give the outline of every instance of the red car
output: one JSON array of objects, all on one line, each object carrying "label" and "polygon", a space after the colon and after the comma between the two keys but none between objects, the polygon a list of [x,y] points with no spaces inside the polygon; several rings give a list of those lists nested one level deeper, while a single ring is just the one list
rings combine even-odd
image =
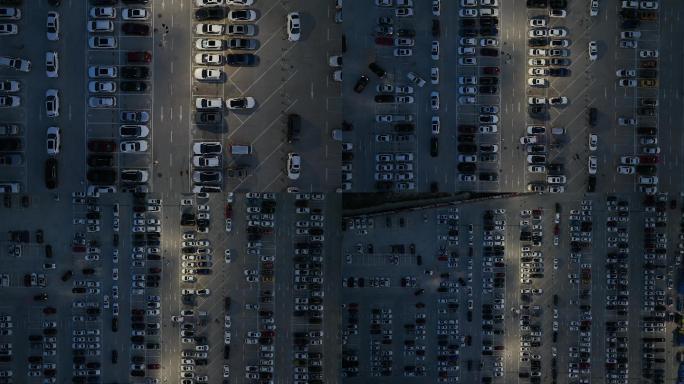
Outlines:
[{"label": "red car", "polygon": [[151,62],[152,56],[152,54],[148,51],[135,51],[131,52],[127,52],[127,61],[130,63],[147,63]]},{"label": "red car", "polygon": [[83,245],[72,245],[72,251],[75,252],[81,253],[86,251],[86,247]]},{"label": "red car", "polygon": [[106,140],[90,140],[88,143],[88,149],[93,152],[114,152],[116,149],[116,144],[114,141]]},{"label": "red car", "polygon": [[501,72],[500,71],[499,67],[483,67],[482,69],[482,73],[484,74],[493,75],[497,75]]},{"label": "red car", "polygon": [[43,313],[46,314],[56,314],[57,311],[56,308],[52,307],[46,307],[43,309]]},{"label": "red car", "polygon": [[642,164],[654,164],[658,163],[659,159],[658,156],[652,155],[644,155],[639,157],[641,165]]},{"label": "red car", "polygon": [[379,45],[385,45],[390,46],[394,45],[394,40],[392,37],[388,37],[384,36],[382,37],[376,37],[375,39],[375,43]]},{"label": "red car", "polygon": [[160,273],[161,273],[161,268],[155,267],[153,268],[149,268],[149,273],[155,274]]},{"label": "red car", "polygon": [[231,204],[227,204],[225,208],[225,217],[228,218],[232,218],[232,206]]},{"label": "red car", "polygon": [[160,369],[160,364],[156,363],[152,363],[154,364],[147,364],[147,369]]}]

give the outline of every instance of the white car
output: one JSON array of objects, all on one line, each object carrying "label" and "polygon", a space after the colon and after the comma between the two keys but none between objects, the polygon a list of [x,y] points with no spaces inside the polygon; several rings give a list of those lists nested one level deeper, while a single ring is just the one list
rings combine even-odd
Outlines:
[{"label": "white car", "polygon": [[588,163],[588,168],[589,174],[593,174],[592,175],[597,173],[597,157],[595,156],[589,156]]},{"label": "white car", "polygon": [[194,60],[196,64],[213,65],[223,65],[223,56],[219,54],[201,53],[197,53]]},{"label": "white car", "polygon": [[477,44],[475,38],[470,38],[462,37],[464,38],[460,38],[459,43],[463,46],[474,46]]},{"label": "white car", "polygon": [[477,17],[478,15],[478,9],[474,8],[461,8],[459,12],[459,16],[462,17]]},{"label": "white car", "polygon": [[566,176],[562,175],[558,176],[547,176],[547,183],[552,184],[563,184],[567,182]]},{"label": "white car", "polygon": [[590,41],[588,45],[589,49],[589,57],[591,61],[595,61],[597,58],[597,54],[598,50],[596,41]]},{"label": "white car", "polygon": [[548,85],[547,80],[542,78],[528,78],[528,85],[533,86],[540,87],[544,87]]},{"label": "white car", "polygon": [[46,73],[47,77],[52,78],[57,78],[59,70],[59,63],[58,56],[57,52],[50,51],[45,53]]},{"label": "white car", "polygon": [[468,47],[459,47],[458,50],[458,54],[463,55],[474,55],[476,52],[474,47],[466,46]]},{"label": "white car", "polygon": [[545,37],[549,36],[548,35],[548,30],[543,28],[539,28],[541,29],[533,29],[528,32],[528,36],[532,38]]},{"label": "white car", "polygon": [[116,83],[112,81],[90,81],[88,86],[89,92],[94,93],[112,93],[116,92]]},{"label": "white car", "polygon": [[54,89],[48,89],[45,94],[46,98],[45,107],[46,105],[46,111],[47,117],[54,118],[59,117],[59,94],[58,90]]},{"label": "white car", "polygon": [[431,121],[431,131],[433,135],[435,135],[439,134],[440,130],[440,117],[438,116],[432,116]]},{"label": "white car", "polygon": [[223,50],[225,46],[225,40],[217,39],[197,39],[195,43],[195,47],[200,50]]},{"label": "white car", "polygon": [[410,17],[414,15],[414,13],[413,8],[405,7],[401,8],[397,8],[395,11],[395,16],[400,17]]},{"label": "white car", "polygon": [[529,97],[528,100],[528,104],[533,105],[543,105],[547,103],[547,102],[546,98],[541,97]]},{"label": "white car", "polygon": [[656,1],[640,1],[639,6],[642,9],[650,9],[654,10],[658,9],[658,2]]},{"label": "white car", "polygon": [[412,56],[412,52],[413,52],[411,48],[395,48],[393,53],[395,57],[405,57]]},{"label": "white car", "polygon": [[287,32],[289,41],[299,41],[301,34],[301,20],[300,16],[298,12],[292,12],[287,15]]},{"label": "white car", "polygon": [[7,35],[14,35],[18,34],[18,27],[16,24],[8,23],[0,23],[0,36]]},{"label": "white car", "polygon": [[426,83],[427,82],[415,73],[413,72],[408,72],[407,75],[408,80],[419,87],[423,87]]},{"label": "white car", "polygon": [[113,32],[114,28],[114,23],[110,20],[92,20],[88,22],[87,27],[88,32],[97,33]]},{"label": "white car", "polygon": [[528,73],[533,76],[548,76],[549,72],[548,69],[544,68],[529,68]]},{"label": "white car", "polygon": [[117,66],[90,66],[88,70],[88,74],[90,78],[116,78],[118,74]]},{"label": "white car", "polygon": [[196,167],[216,167],[220,166],[221,160],[220,156],[214,155],[199,155],[197,156],[193,156],[193,165]]},{"label": "white car", "polygon": [[528,64],[532,66],[548,66],[548,61],[545,59],[536,58],[532,58],[528,60]]},{"label": "white car", "polygon": [[16,92],[20,90],[20,82],[16,80],[0,80],[0,92]]},{"label": "white car", "polygon": [[535,48],[531,48],[533,49],[529,49],[529,55],[532,56],[546,56],[547,54],[547,50],[543,49]]},{"label": "white car", "polygon": [[566,30],[563,28],[553,28],[548,30],[548,33],[550,37],[563,37],[567,36],[567,30]]},{"label": "white car", "polygon": [[251,109],[255,107],[255,99],[252,97],[239,97],[235,98],[230,98],[226,100],[226,107],[233,110],[242,109]]},{"label": "white car", "polygon": [[523,144],[534,144],[538,142],[538,137],[536,136],[524,136],[520,138],[520,143]]},{"label": "white car", "polygon": [[244,9],[233,10],[229,11],[228,16],[229,21],[252,21],[256,20],[257,16],[256,12],[254,10]]},{"label": "white car", "polygon": [[618,81],[618,84],[623,87],[636,87],[637,85],[637,80],[635,79],[629,79],[623,78]]},{"label": "white car", "polygon": [[477,88],[472,86],[460,86],[458,89],[460,95],[473,95],[477,94]]},{"label": "white car", "polygon": [[590,134],[589,137],[589,148],[591,151],[595,151],[597,150],[598,136],[595,134]]},{"label": "white car", "polygon": [[225,29],[224,25],[220,24],[210,24],[200,23],[195,26],[195,33],[199,35],[223,35]]},{"label": "white car", "polygon": [[219,97],[217,98],[212,98],[196,97],[195,100],[195,105],[196,109],[200,110],[207,109],[222,109],[223,105],[223,99]]},{"label": "white car", "polygon": [[658,58],[659,56],[658,50],[640,50],[639,55],[642,58]]},{"label": "white car", "polygon": [[562,97],[553,97],[548,99],[548,103],[551,105],[566,105],[568,102],[568,98],[564,96],[560,96]]},{"label": "white car", "polygon": [[206,7],[221,6],[224,4],[224,0],[195,0],[195,5],[199,7]]},{"label": "white car", "polygon": [[621,165],[617,167],[617,173],[620,174],[635,174],[635,166]]},{"label": "white car", "polygon": [[540,16],[536,17],[530,18],[529,22],[529,26],[532,27],[546,27],[547,25],[547,21],[546,17],[542,16]]},{"label": "white car", "polygon": [[91,18],[100,19],[112,19],[116,18],[116,8],[112,7],[94,7],[92,8],[91,8],[89,13]]},{"label": "white car", "polygon": [[124,8],[122,11],[122,19],[125,20],[147,20],[150,15],[148,11],[144,8]]},{"label": "white car", "polygon": [[473,65],[477,65],[477,59],[474,57],[460,57],[459,60],[459,64],[462,65],[466,65],[470,66]]},{"label": "white car", "polygon": [[219,69],[201,68],[196,68],[194,72],[194,78],[198,80],[209,81],[220,81],[223,76],[223,71]]},{"label": "white car", "polygon": [[113,49],[117,47],[117,42],[115,36],[94,36],[89,38],[88,42],[91,49]]},{"label": "white car", "polygon": [[61,147],[60,140],[60,131],[59,127],[52,126],[47,128],[47,137],[46,142],[47,154],[50,156],[56,156],[59,152]]},{"label": "white car", "polygon": [[545,173],[546,171],[546,167],[543,165],[528,165],[528,171],[532,173]]},{"label": "white car", "polygon": [[431,50],[431,56],[432,60],[439,60],[440,49],[439,42],[440,41],[434,40],[432,41]]},{"label": "white car", "polygon": [[122,141],[120,144],[120,151],[126,153],[143,152],[147,151],[148,147],[148,142],[145,140],[134,140],[130,141]]},{"label": "white car", "polygon": [[47,29],[47,39],[51,41],[55,41],[59,40],[60,22],[60,18],[58,13],[53,11],[47,12],[47,21],[46,25]]},{"label": "white car", "polygon": [[432,84],[434,85],[439,84],[439,68],[435,66],[436,67],[431,67],[431,71],[430,75],[431,83]]},{"label": "white car", "polygon": [[632,69],[631,70],[623,69],[619,69],[617,70],[616,71],[616,76],[619,77],[636,77],[636,70]]},{"label": "white car", "polygon": [[226,5],[231,6],[229,5],[240,6],[249,6],[253,4],[254,2],[254,0],[226,0]]},{"label": "white car", "polygon": [[621,164],[630,165],[637,165],[641,162],[640,161],[639,157],[635,156],[622,156],[620,159]]},{"label": "white car", "polygon": [[97,97],[93,96],[89,98],[89,107],[94,108],[112,108],[116,106],[116,98],[114,97]]},{"label": "white car", "polygon": [[497,125],[493,124],[489,125],[480,125],[478,131],[479,133],[484,134],[492,134],[497,132]]},{"label": "white car", "polygon": [[292,180],[296,180],[300,177],[301,163],[301,158],[299,154],[292,152],[288,153],[287,168],[288,178]]},{"label": "white car", "polygon": [[432,111],[438,111],[440,107],[439,95],[439,91],[432,91],[430,95],[430,103]]},{"label": "white car", "polygon": [[480,46],[483,47],[496,47],[500,44],[499,43],[497,39],[489,38],[482,38],[480,41]]}]

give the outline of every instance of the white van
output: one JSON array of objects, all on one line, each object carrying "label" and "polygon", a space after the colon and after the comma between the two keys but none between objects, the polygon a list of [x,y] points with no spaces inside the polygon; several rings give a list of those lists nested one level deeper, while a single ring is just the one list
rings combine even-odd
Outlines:
[{"label": "white van", "polygon": [[231,145],[231,154],[234,155],[249,155],[252,153],[252,149],[251,145]]},{"label": "white van", "polygon": [[103,32],[113,32],[114,28],[114,23],[110,20],[92,20],[88,22],[87,28],[89,32],[96,32],[94,33]]}]

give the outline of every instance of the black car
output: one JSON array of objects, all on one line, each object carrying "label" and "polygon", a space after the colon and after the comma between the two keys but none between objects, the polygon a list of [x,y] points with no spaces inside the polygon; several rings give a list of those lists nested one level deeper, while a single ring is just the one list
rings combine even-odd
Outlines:
[{"label": "black car", "polygon": [[121,68],[121,77],[128,79],[145,79],[149,77],[150,72],[148,67],[142,66],[125,66]]},{"label": "black car", "polygon": [[222,113],[214,111],[201,111],[196,113],[195,118],[196,124],[212,124],[221,123],[223,119]]},{"label": "black car", "polygon": [[138,81],[121,81],[120,86],[121,90],[127,92],[142,92],[146,91],[148,85],[144,82]]},{"label": "black car", "polygon": [[433,157],[437,157],[439,152],[439,145],[438,138],[434,136],[432,136],[430,140],[430,155]]},{"label": "black car", "polygon": [[527,7],[530,8],[546,8],[548,5],[548,0],[527,0]]},{"label": "black car", "polygon": [[457,168],[458,171],[462,173],[468,174],[472,174],[476,171],[477,167],[476,163],[458,163]]},{"label": "black car", "polygon": [[415,30],[411,29],[398,29],[397,31],[396,29],[396,34],[400,37],[408,37],[412,38],[416,36]]},{"label": "black car", "polygon": [[57,159],[51,157],[51,158],[47,159],[45,165],[45,184],[47,189],[53,189],[57,187],[58,183],[58,163]]},{"label": "black car", "polygon": [[641,107],[637,108],[637,114],[641,116],[655,116],[656,114],[656,109],[653,107]]},{"label": "black car", "polygon": [[227,54],[225,58],[226,60],[226,64],[232,66],[254,66],[257,62],[257,58],[254,54],[246,53],[241,53],[239,54]]},{"label": "black car", "polygon": [[374,97],[374,101],[377,103],[393,103],[397,100],[396,99],[394,95],[386,94],[379,94]]},{"label": "black car", "polygon": [[121,29],[124,34],[131,35],[147,36],[150,32],[150,28],[149,25],[140,23],[134,23],[126,22],[122,24]]},{"label": "black car", "polygon": [[22,143],[20,139],[18,138],[3,138],[5,139],[0,139],[0,151],[13,151],[20,150],[22,147]]},{"label": "black car", "polygon": [[528,41],[528,46],[531,47],[541,47],[546,46],[549,44],[549,40],[546,38],[530,38]]},{"label": "black car", "polygon": [[497,85],[498,83],[498,78],[496,77],[481,77],[479,80],[479,84],[482,85]]},{"label": "black car", "polygon": [[539,119],[545,119],[548,117],[547,114],[547,110],[546,106],[538,105],[530,105],[532,106],[528,106],[528,112],[531,117]]},{"label": "black car", "polygon": [[489,172],[484,172],[479,174],[479,180],[482,181],[494,181],[498,180],[498,175],[497,173]]},{"label": "black car", "polygon": [[223,7],[209,7],[205,8],[200,8],[195,11],[195,19],[200,21],[209,20],[221,20],[227,17],[228,9]]},{"label": "black car", "polygon": [[497,154],[493,153],[486,153],[480,155],[479,160],[481,162],[493,162],[497,161]]},{"label": "black car", "polygon": [[113,161],[113,156],[105,155],[90,155],[87,159],[88,166],[93,167],[112,167],[114,162]]},{"label": "black car", "polygon": [[621,25],[622,29],[635,29],[639,26],[640,22],[639,20],[633,19],[625,19],[627,20],[623,20]]},{"label": "black car", "polygon": [[357,93],[361,93],[365,88],[369,82],[369,78],[365,75],[361,75],[359,79],[357,81],[354,87],[354,91]]},{"label": "black car", "polygon": [[488,28],[484,28],[480,29],[479,33],[483,36],[490,37],[497,37],[499,33],[499,32],[498,28],[492,27],[486,27]]},{"label": "black car", "polygon": [[102,169],[100,170],[89,170],[87,174],[87,178],[91,183],[96,184],[107,184],[105,185],[113,184],[116,180],[117,176],[115,171],[112,169]]},{"label": "black car", "polygon": [[375,62],[371,62],[368,66],[369,69],[380,78],[384,78],[386,74],[386,71],[376,63]]},{"label": "black car", "polygon": [[459,36],[468,37],[472,37],[477,36],[478,32],[476,29],[470,28],[461,28],[459,31]]},{"label": "black car", "polygon": [[563,172],[564,167],[562,163],[552,163],[547,165],[547,168],[550,173],[554,172],[559,173],[559,172]]},{"label": "black car", "polygon": [[433,19],[432,22],[431,32],[433,37],[439,37],[441,32],[440,23],[441,22],[437,19]]},{"label": "black car", "polygon": [[475,141],[475,136],[473,135],[463,135],[459,134],[457,138],[457,141],[460,143],[474,143]]},{"label": "black car", "polygon": [[477,126],[468,124],[459,124],[458,127],[458,132],[461,133],[473,133],[477,132]]},{"label": "black car", "polygon": [[480,55],[482,56],[497,57],[499,54],[499,50],[495,48],[481,48],[480,51]]},{"label": "black car", "polygon": [[640,135],[654,135],[657,133],[657,129],[654,127],[638,127],[637,130],[637,134]]},{"label": "black car", "polygon": [[479,89],[479,93],[482,94],[495,94],[498,92],[498,88],[496,86],[490,85],[486,85],[484,86],[480,86]]},{"label": "black car", "polygon": [[559,58],[551,58],[549,61],[551,65],[562,66],[569,66],[571,62],[569,59]]},{"label": "black car", "polygon": [[458,152],[464,154],[474,154],[477,150],[477,146],[472,144],[459,144],[457,147]]},{"label": "black car", "polygon": [[567,8],[567,0],[550,0],[550,2],[549,6],[553,9],[563,9]]},{"label": "black car", "polygon": [[596,126],[597,119],[598,115],[598,111],[597,109],[592,107],[592,108],[589,109],[589,123],[592,127]]},{"label": "black car", "polygon": [[653,69],[640,69],[638,73],[638,77],[643,78],[657,78],[657,70]]},{"label": "black car", "polygon": [[567,68],[550,68],[549,71],[549,75],[553,77],[566,77],[570,76],[571,72],[571,70]]},{"label": "black car", "polygon": [[476,20],[473,18],[463,18],[465,19],[460,19],[460,25],[463,27],[476,27]]}]

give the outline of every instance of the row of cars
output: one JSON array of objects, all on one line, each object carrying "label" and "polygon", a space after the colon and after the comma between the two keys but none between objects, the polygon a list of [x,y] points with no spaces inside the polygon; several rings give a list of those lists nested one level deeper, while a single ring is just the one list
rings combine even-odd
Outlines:
[{"label": "row of cars", "polygon": [[[24,133],[23,125],[3,119],[0,123],[0,167],[9,166],[16,167],[24,164],[24,155],[20,152],[24,149],[22,137]],[[23,83],[19,79],[4,75],[0,80],[0,112],[7,108],[15,108],[21,106],[21,93],[23,89]],[[7,44],[6,38],[17,35],[19,31],[19,23],[22,17],[22,9],[18,7],[0,7],[0,40]],[[29,72],[31,68],[31,62],[26,59],[4,56],[0,56],[0,67],[14,70],[20,72]],[[0,193],[18,193],[22,189],[19,182],[0,182]]]},{"label": "row of cars", "polygon": [[[644,38],[654,32],[635,30],[643,23],[650,24],[658,20],[657,2],[649,2],[645,4],[647,11],[637,11],[642,6],[632,1],[623,1],[618,15],[624,21],[621,25],[624,30],[620,32],[620,48],[630,51],[639,49],[639,54],[634,68],[620,68],[616,70],[617,82],[618,86],[628,88],[636,88],[634,97],[638,98],[638,103],[629,105],[634,105],[632,113],[619,116],[617,120],[618,125],[626,129],[635,128],[636,143],[638,147],[637,153],[633,155],[629,154],[620,157],[620,162],[616,169],[618,174],[635,175],[640,191],[652,195],[657,193],[658,176],[656,176],[660,150],[658,139],[658,97],[657,93],[658,77],[657,65],[659,53],[657,49],[643,49],[653,43],[642,38],[642,33]],[[647,12],[653,17],[643,18],[640,12]]]},{"label": "row of cars", "polygon": [[[293,300],[293,317],[306,319],[306,322],[294,321],[293,329],[292,366],[292,379],[295,384],[318,383],[323,382],[323,338],[324,334],[322,324],[324,313],[323,273],[324,269],[324,235],[323,230],[325,219],[323,208],[325,195],[320,193],[297,193],[295,197],[294,207],[297,219],[294,223],[295,233],[301,233],[296,237],[292,256],[294,264],[293,273],[294,289]],[[314,228],[321,231],[311,232]]]},{"label": "row of cars", "polygon": [[[498,34],[499,14],[498,1],[483,0],[479,1],[462,1],[459,10],[460,22],[458,54],[458,92],[459,110],[463,112],[459,121],[457,139],[458,143],[457,172],[459,181],[470,183],[478,181],[491,182],[498,180],[497,164],[498,160],[499,114],[499,45]],[[469,115],[478,120],[471,122]]]},{"label": "row of cars", "polygon": [[[181,225],[187,227],[197,227],[183,232],[181,238],[180,274],[181,284],[180,296],[183,307],[179,315],[171,317],[173,321],[179,324],[179,335],[183,348],[180,352],[181,356],[179,368],[181,384],[209,382],[208,372],[204,372],[204,367],[208,365],[208,353],[211,346],[205,335],[205,327],[208,323],[208,313],[204,311],[197,311],[191,308],[199,306],[198,300],[206,300],[211,297],[212,291],[208,288],[201,288],[197,287],[202,276],[211,275],[214,264],[212,242],[204,236],[208,233],[212,214],[207,195],[198,194],[196,207],[191,199],[184,199],[181,203],[182,209]],[[229,349],[231,337],[229,329],[224,336],[225,347]],[[230,327],[230,316],[226,316],[225,324]],[[224,368],[224,378],[227,373]],[[232,195],[229,200],[232,204]]]}]

